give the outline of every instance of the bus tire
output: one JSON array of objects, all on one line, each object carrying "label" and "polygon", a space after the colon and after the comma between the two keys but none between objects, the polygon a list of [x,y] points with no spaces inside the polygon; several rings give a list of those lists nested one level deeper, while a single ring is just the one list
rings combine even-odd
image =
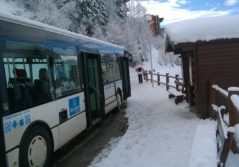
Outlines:
[{"label": "bus tire", "polygon": [[49,166],[49,164],[52,154],[53,150],[53,146],[51,138],[49,132],[44,127],[40,126],[34,126],[34,127],[30,129],[28,133],[26,134],[22,140],[20,147],[20,160],[19,158],[20,167],[32,167],[34,166],[45,167]]},{"label": "bus tire", "polygon": [[118,91],[116,97],[117,95],[117,110],[119,111],[121,109],[122,105],[122,97],[121,92]]}]

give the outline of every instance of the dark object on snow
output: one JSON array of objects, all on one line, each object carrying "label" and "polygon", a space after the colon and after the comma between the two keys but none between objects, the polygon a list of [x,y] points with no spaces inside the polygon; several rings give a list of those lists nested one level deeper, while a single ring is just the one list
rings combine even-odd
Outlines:
[{"label": "dark object on snow", "polygon": [[175,95],[171,93],[168,95],[169,99],[171,99],[175,97]]},{"label": "dark object on snow", "polygon": [[181,102],[185,99],[185,96],[183,95],[178,95],[180,96],[176,96],[175,100],[174,100],[176,105]]},{"label": "dark object on snow", "polygon": [[169,92],[168,98],[169,96],[169,99],[175,98],[174,101],[176,105],[181,102],[183,102],[184,98],[185,100],[185,95],[184,95],[179,92],[175,90],[171,90],[167,92]]}]

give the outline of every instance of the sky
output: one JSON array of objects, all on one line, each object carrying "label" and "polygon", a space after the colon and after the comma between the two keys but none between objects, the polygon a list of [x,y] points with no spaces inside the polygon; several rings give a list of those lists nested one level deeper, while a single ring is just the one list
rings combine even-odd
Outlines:
[{"label": "sky", "polygon": [[165,25],[174,22],[201,17],[211,17],[225,15],[239,15],[239,0],[144,0],[139,2],[146,8],[148,14],[158,15],[160,17],[164,17],[164,20],[162,24]]}]

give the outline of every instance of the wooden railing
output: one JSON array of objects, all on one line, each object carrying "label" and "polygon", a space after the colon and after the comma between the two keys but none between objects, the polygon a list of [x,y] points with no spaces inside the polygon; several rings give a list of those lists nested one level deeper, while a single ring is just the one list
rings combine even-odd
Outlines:
[{"label": "wooden railing", "polygon": [[[168,73],[164,74],[160,74],[159,72],[155,73],[153,71],[153,74],[151,75],[151,71],[147,72],[148,71],[144,72],[144,78],[146,81],[153,80],[153,82],[157,83],[158,86],[162,85],[161,84],[166,86],[166,88],[167,92],[170,88],[174,88],[178,91],[182,91],[180,92],[185,93],[185,84],[183,83],[183,79],[178,76],[180,75],[177,75],[173,76]],[[169,81],[172,81],[173,78],[173,83]],[[151,76],[154,77],[152,79]]]},{"label": "wooden railing", "polygon": [[[220,166],[224,167],[228,158],[229,152],[230,151],[232,151],[235,155],[235,153],[239,153],[238,149],[239,143],[235,142],[237,141],[239,142],[239,92],[239,88],[233,87],[229,88],[228,91],[227,91],[223,89],[217,85],[210,85],[209,90],[210,95],[209,100],[209,110],[212,117],[217,119],[218,125],[217,125],[218,149],[218,157],[220,162],[219,162],[218,166]],[[217,98],[220,98],[222,104],[222,102],[227,105],[222,105],[218,104]]]}]

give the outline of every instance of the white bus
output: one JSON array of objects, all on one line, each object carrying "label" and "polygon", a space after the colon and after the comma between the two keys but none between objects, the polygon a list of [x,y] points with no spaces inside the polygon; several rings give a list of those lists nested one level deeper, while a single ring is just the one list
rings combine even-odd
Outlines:
[{"label": "white bus", "polygon": [[35,167],[48,166],[53,152],[60,148],[74,137],[94,124],[115,108],[120,107],[121,103],[130,96],[130,86],[128,62],[128,58],[126,53],[122,47],[74,33],[50,26],[14,16],[10,16],[5,14],[0,14],[0,115],[1,119],[0,130],[0,167]]}]

